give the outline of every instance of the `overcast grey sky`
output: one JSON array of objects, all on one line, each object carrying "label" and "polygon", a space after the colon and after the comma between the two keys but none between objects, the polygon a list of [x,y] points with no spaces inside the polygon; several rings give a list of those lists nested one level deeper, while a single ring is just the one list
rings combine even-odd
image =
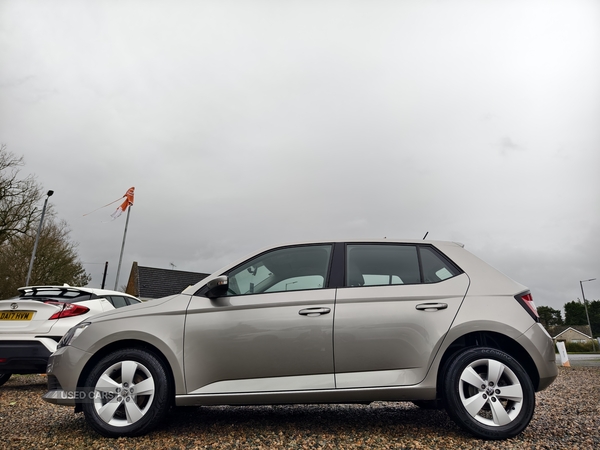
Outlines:
[{"label": "overcast grey sky", "polygon": [[264,246],[290,241],[352,237],[423,238],[460,241],[474,253],[531,289],[536,303],[557,308],[581,295],[579,280],[599,278],[584,285],[587,299],[600,299],[600,2],[596,0],[364,1],[141,1],[0,1],[0,141],[26,160],[25,171],[35,173],[45,189],[54,189],[54,210],[69,223],[93,287],[100,287],[104,261],[109,261],[108,287],[113,288],[126,215],[106,224],[117,204],[85,217],[86,213],[122,196],[131,185],[136,188],[119,285],[126,283],[133,260],[145,266],[208,272]]}]

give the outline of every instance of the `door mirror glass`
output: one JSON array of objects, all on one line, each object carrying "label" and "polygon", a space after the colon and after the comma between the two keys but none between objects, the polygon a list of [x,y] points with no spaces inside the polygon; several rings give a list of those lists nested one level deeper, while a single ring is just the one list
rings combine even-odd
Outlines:
[{"label": "door mirror glass", "polygon": [[207,285],[208,290],[206,296],[210,298],[215,298],[222,297],[227,295],[228,283],[228,277],[224,275],[213,279],[208,282]]}]

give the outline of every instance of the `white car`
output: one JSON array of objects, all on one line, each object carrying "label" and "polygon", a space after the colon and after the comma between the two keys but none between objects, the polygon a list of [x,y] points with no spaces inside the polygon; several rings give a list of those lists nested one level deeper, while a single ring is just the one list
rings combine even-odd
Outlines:
[{"label": "white car", "polygon": [[56,350],[58,342],[69,329],[90,316],[125,306],[141,303],[139,299],[125,293],[109,290],[66,286],[35,286],[18,288],[20,296],[5,300],[0,300],[0,386],[6,382],[12,374],[45,373],[48,359],[51,353]]}]

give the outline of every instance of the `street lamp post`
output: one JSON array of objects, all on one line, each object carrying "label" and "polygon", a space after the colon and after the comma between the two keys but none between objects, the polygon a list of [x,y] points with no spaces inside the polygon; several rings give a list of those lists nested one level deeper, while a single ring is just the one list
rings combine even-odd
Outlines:
[{"label": "street lamp post", "polygon": [[37,233],[30,262],[26,281],[25,286],[29,286],[29,282],[31,275],[32,270],[36,252],[42,228],[45,213],[49,197],[53,195],[54,191],[50,190],[47,192],[47,196],[44,202],[43,208]]},{"label": "street lamp post", "polygon": [[592,329],[587,307],[587,303],[583,287],[583,282],[593,281],[597,279],[595,278],[591,278],[593,279],[589,279],[580,281],[580,286],[582,293],[583,301],[587,319],[590,332],[592,338],[593,348],[595,352],[595,342]]}]

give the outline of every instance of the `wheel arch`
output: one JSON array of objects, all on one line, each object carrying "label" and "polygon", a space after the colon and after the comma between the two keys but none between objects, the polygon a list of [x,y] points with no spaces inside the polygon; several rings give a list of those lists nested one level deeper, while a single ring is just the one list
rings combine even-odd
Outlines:
[{"label": "wheel arch", "polygon": [[[172,404],[174,404],[176,387],[174,374],[170,363],[166,356],[155,346],[147,342],[134,339],[115,341],[105,346],[99,350],[88,360],[79,376],[77,386],[83,388],[85,381],[96,364],[103,358],[112,352],[126,348],[133,348],[147,351],[160,360],[169,379],[170,389],[170,395]],[[82,402],[77,402],[75,408],[75,412],[82,412]]]},{"label": "wheel arch", "polygon": [[510,337],[497,332],[489,331],[476,331],[461,336],[455,339],[446,349],[441,359],[437,376],[436,390],[439,398],[443,398],[443,391],[444,375],[446,372],[448,364],[456,354],[468,348],[484,347],[488,347],[503,351],[516,360],[523,368],[524,368],[537,392],[539,390],[540,376],[537,368],[533,360],[527,351],[516,341]]}]

